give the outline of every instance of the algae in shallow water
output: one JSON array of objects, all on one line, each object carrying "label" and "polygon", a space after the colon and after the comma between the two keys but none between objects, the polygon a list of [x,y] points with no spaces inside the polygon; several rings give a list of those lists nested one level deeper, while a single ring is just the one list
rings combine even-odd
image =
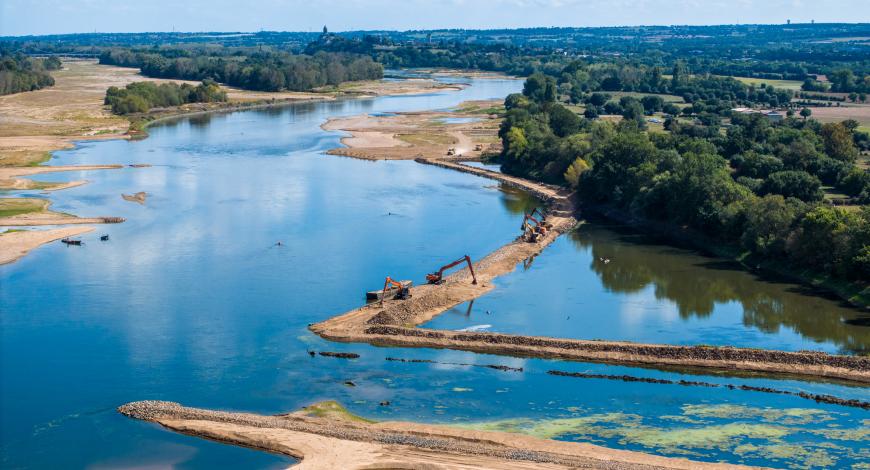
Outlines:
[{"label": "algae in shallow water", "polygon": [[552,439],[568,435],[594,435],[609,425],[629,425],[640,422],[641,416],[621,413],[605,413],[573,418],[566,418],[546,420],[536,420],[523,418],[484,422],[462,424],[461,427],[469,429],[489,431],[499,431],[520,433],[546,439]]},{"label": "algae in shallow water", "polygon": [[[554,419],[517,418],[457,425],[469,429],[520,433],[547,439],[570,438],[612,446],[614,441],[629,448],[642,448],[666,455],[678,455],[707,460],[719,453],[735,454],[745,460],[763,461],[775,466],[794,468],[828,468],[841,464],[843,459],[861,462],[867,460],[869,452],[835,444],[832,440],[863,442],[867,440],[869,431],[861,427],[849,429],[815,429],[804,426],[833,421],[840,413],[803,408],[773,409],[728,404],[714,405],[683,405],[683,415],[667,415],[659,417],[663,426],[646,424],[643,416],[618,412]],[[673,423],[680,427],[668,426],[668,420]]]},{"label": "algae in shallow water", "polygon": [[706,418],[735,419],[750,419],[783,425],[794,425],[816,423],[823,421],[831,421],[835,419],[831,414],[823,410],[807,408],[787,408],[783,409],[769,408],[761,408],[730,404],[708,405],[690,405],[682,406],[684,415]]},{"label": "algae in shallow water", "polygon": [[309,416],[320,417],[350,421],[369,423],[374,423],[374,421],[361,417],[352,413],[339,403],[335,401],[330,400],[313,404],[302,409],[301,412]]}]

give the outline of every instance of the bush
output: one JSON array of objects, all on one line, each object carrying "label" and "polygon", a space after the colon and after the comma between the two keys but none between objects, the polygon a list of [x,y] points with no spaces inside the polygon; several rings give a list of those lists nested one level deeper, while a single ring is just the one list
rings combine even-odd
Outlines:
[{"label": "bush", "polygon": [[804,171],[781,171],[772,174],[767,178],[761,188],[760,195],[777,194],[787,197],[793,197],[806,202],[813,202],[822,200],[824,196],[821,186],[821,181],[817,178]]},{"label": "bush", "polygon": [[227,100],[227,95],[214,81],[206,80],[195,87],[189,84],[164,83],[159,85],[153,82],[136,82],[129,84],[124,88],[111,87],[107,90],[104,104],[110,105],[113,113],[120,114],[144,113],[155,107],[167,107],[196,102],[221,102]]}]

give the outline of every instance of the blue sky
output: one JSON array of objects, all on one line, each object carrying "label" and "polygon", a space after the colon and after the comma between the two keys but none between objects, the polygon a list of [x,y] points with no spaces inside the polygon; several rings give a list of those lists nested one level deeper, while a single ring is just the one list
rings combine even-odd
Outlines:
[{"label": "blue sky", "polygon": [[795,22],[870,22],[870,0],[427,0],[81,0],[0,0],[0,35],[18,35],[87,32],[194,31],[319,30],[325,23],[333,31],[384,29],[484,28],[543,26],[602,26],[656,24],[784,23],[787,18]]}]

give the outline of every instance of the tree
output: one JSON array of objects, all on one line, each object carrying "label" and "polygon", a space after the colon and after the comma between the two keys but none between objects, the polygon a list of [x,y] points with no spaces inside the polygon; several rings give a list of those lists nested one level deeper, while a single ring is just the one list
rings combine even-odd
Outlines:
[{"label": "tree", "polygon": [[808,108],[805,107],[801,109],[800,114],[804,119],[805,120],[809,118],[812,114],[812,110]]},{"label": "tree", "polygon": [[804,171],[798,171],[791,170],[787,171],[782,171],[771,174],[765,181],[761,189],[761,195],[772,194],[779,194],[785,197],[793,197],[806,202],[812,202],[819,201],[823,198],[824,194],[821,188],[821,181],[816,177]]},{"label": "tree", "polygon": [[834,270],[845,265],[849,251],[850,240],[848,235],[849,227],[855,224],[854,216],[840,208],[825,206],[817,206],[804,216],[788,243],[788,250],[791,257],[797,263],[820,271],[829,270]]},{"label": "tree", "polygon": [[846,126],[842,123],[826,123],[821,126],[820,134],[823,139],[826,153],[832,158],[850,163],[854,163],[858,156],[858,150],[854,143],[852,134]]},{"label": "tree", "polygon": [[556,94],[556,84],[554,79],[541,73],[534,73],[525,82],[523,90],[523,94],[533,101],[540,104],[555,102]]},{"label": "tree", "polygon": [[761,198],[752,198],[747,201],[745,213],[745,229],[741,239],[743,246],[756,253],[768,256],[775,256],[785,252],[786,241],[802,208],[801,204],[793,198],[787,200],[780,195],[768,195]]},{"label": "tree", "polygon": [[627,120],[632,120],[638,123],[638,127],[642,129],[646,127],[644,108],[640,101],[635,98],[629,96],[625,96],[620,99],[620,106],[622,109],[622,117]]},{"label": "tree", "polygon": [[664,106],[664,100],[660,96],[650,95],[642,97],[641,101],[646,115],[647,114],[651,114],[662,111]]},{"label": "tree", "polygon": [[554,134],[560,137],[565,137],[575,133],[580,130],[581,121],[578,115],[559,104],[554,104],[550,110],[550,126]]},{"label": "tree", "polygon": [[590,168],[589,164],[582,158],[578,157],[572,163],[565,172],[564,177],[565,181],[574,189],[578,186],[582,174],[589,170]]},{"label": "tree", "polygon": [[610,99],[612,95],[605,93],[592,93],[588,98],[588,103],[594,106],[599,107],[604,106]]}]

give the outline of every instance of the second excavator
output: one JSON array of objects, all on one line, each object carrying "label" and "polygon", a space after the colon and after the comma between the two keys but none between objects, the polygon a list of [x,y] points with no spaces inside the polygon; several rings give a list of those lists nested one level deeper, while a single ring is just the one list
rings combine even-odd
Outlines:
[{"label": "second excavator", "polygon": [[473,268],[473,264],[469,256],[465,254],[465,256],[455,261],[441,267],[437,272],[428,274],[426,276],[427,282],[431,284],[441,284],[444,282],[443,273],[447,270],[465,262],[472,276],[472,284],[477,284],[476,276]]},{"label": "second excavator", "polygon": [[[523,230],[522,239],[531,243],[535,243],[545,236],[552,227],[552,225],[546,221],[546,216],[538,209],[536,208],[528,214],[525,214],[521,225],[521,230]],[[539,218],[534,217],[537,212]]]}]

